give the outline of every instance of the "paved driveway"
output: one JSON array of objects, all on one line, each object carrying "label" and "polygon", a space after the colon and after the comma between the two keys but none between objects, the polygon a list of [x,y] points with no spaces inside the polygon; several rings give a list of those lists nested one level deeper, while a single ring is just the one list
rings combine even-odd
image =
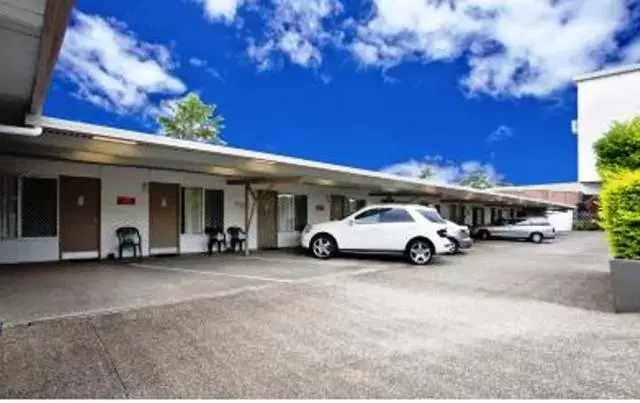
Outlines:
[{"label": "paved driveway", "polygon": [[144,307],[170,304],[198,299],[230,295],[274,285],[308,281],[325,277],[332,278],[387,268],[383,262],[342,259],[319,261],[294,252],[259,252],[246,257],[242,255],[223,255],[210,257],[201,255],[163,258],[148,258],[140,261],[87,263],[83,262],[71,262],[31,265],[0,266],[0,316],[7,325],[25,324],[30,322],[68,317],[93,315]]},{"label": "paved driveway", "polygon": [[[0,397],[202,397],[233,398],[308,397],[453,398],[640,397],[640,316],[612,314],[606,251],[602,234],[585,233],[545,245],[493,241],[479,244],[467,255],[442,258],[432,267],[414,267],[395,260],[344,258],[323,262],[280,253],[255,255],[251,260],[238,260],[212,268],[199,257],[144,261],[138,266],[108,266],[76,277],[108,278],[110,286],[83,283],[90,295],[106,295],[96,291],[115,286],[123,300],[133,300],[135,286],[121,285],[118,279],[135,279],[144,297],[137,308],[112,296],[107,304],[88,303],[93,313],[87,316],[71,316],[8,327],[0,340]],[[0,302],[22,297],[5,287],[6,274],[0,278]],[[72,274],[53,285],[56,290],[76,290]],[[31,278],[47,298],[49,282],[38,283],[35,273]],[[38,314],[30,311],[16,322]],[[19,279],[23,291],[29,280]],[[169,293],[179,301],[171,303]]]}]

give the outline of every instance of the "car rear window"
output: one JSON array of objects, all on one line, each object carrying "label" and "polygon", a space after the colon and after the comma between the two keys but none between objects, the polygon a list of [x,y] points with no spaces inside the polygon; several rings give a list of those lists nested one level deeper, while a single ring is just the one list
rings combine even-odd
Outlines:
[{"label": "car rear window", "polygon": [[433,223],[446,224],[446,221],[439,215],[437,211],[433,210],[423,209],[418,210],[419,215],[420,214],[426,219]]}]

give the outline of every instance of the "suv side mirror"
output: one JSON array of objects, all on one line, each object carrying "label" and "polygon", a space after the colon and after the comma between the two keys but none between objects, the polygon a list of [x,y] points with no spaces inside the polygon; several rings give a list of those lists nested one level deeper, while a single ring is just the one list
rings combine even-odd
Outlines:
[{"label": "suv side mirror", "polygon": [[355,220],[353,219],[349,219],[348,221],[348,225],[351,226],[353,226],[355,224]]}]

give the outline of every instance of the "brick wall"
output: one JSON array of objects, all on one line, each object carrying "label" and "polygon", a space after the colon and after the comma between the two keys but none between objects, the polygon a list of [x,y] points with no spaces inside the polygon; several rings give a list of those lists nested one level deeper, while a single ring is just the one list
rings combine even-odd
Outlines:
[{"label": "brick wall", "polygon": [[581,192],[563,191],[558,191],[539,189],[531,189],[527,190],[504,190],[500,192],[523,197],[527,197],[547,201],[566,204],[574,206],[578,204],[581,198]]}]

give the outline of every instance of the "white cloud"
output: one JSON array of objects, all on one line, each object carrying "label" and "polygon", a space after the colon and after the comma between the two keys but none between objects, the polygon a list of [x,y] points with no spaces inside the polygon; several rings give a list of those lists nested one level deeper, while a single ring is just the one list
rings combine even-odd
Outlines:
[{"label": "white cloud", "polygon": [[427,169],[433,173],[435,178],[430,180],[435,183],[446,184],[454,184],[471,174],[480,173],[486,174],[493,182],[500,182],[504,177],[493,165],[476,161],[467,161],[460,164],[447,160],[440,156],[427,156],[420,160],[411,160],[391,165],[382,169],[382,171],[396,175],[410,177],[419,177],[422,172]]},{"label": "white cloud", "polygon": [[465,60],[469,68],[459,79],[468,95],[485,94],[496,97],[551,97],[571,83],[574,76],[603,67],[609,60],[618,59],[624,63],[640,61],[640,37],[625,46],[618,45],[615,36],[629,27],[630,17],[629,4],[638,0],[361,0],[361,8],[350,8],[347,14],[341,0],[276,0],[264,1],[234,0],[194,0],[205,4],[210,16],[218,16],[227,21],[237,18],[237,9],[244,7],[260,14],[266,21],[266,29],[249,42],[247,52],[261,71],[275,67],[282,56],[298,66],[315,68],[323,63],[325,50],[330,47],[345,49],[363,66],[387,69],[407,61],[427,63],[446,62],[457,59]]},{"label": "white cloud", "polygon": [[195,57],[189,58],[189,64],[194,67],[198,68],[202,68],[206,73],[220,81],[223,82],[225,81],[221,73],[215,68],[211,66],[208,61]]},{"label": "white cloud", "polygon": [[268,22],[264,40],[259,44],[254,41],[250,41],[247,51],[249,56],[258,63],[259,69],[264,70],[274,66],[271,59],[276,55],[284,55],[293,63],[303,67],[317,67],[323,62],[322,48],[328,44],[337,42],[336,32],[331,33],[325,25],[331,18],[342,12],[343,8],[341,3],[337,0],[273,0],[273,6],[268,12]]},{"label": "white cloud", "polygon": [[76,86],[74,96],[102,108],[121,114],[145,113],[153,108],[148,95],[176,95],[186,91],[186,85],[177,77],[170,72],[174,67],[169,49],[162,45],[148,43],[141,40],[133,33],[127,30],[126,26],[117,20],[104,18],[96,15],[90,15],[75,11],[63,44],[58,68],[64,77]]},{"label": "white cloud", "polygon": [[234,20],[240,7],[245,4],[245,0],[193,0],[194,2],[202,4],[206,16],[211,20],[221,20],[226,22],[230,22]]},{"label": "white cloud", "polygon": [[491,133],[487,137],[487,143],[493,143],[498,142],[513,137],[513,131],[509,126],[501,125]]},{"label": "white cloud", "polygon": [[189,64],[195,67],[204,67],[208,64],[206,60],[201,59],[194,57],[193,57],[189,59]]},{"label": "white cloud", "polygon": [[606,57],[619,51],[613,37],[626,26],[629,18],[625,0],[566,0],[560,1],[538,0],[450,0],[446,1],[424,0],[372,0],[374,7],[372,17],[358,27],[356,40],[351,44],[352,54],[365,65],[389,67],[410,59],[424,62],[445,61],[466,56],[470,70],[461,81],[470,94],[483,93],[495,96],[523,96],[546,97],[570,83],[573,76],[597,68],[604,63]]}]

